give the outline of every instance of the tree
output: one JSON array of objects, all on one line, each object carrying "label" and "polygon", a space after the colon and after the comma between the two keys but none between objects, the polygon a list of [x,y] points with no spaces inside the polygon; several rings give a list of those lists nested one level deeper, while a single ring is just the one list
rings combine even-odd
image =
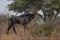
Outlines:
[{"label": "tree", "polygon": [[60,11],[60,0],[52,0],[52,4],[51,7],[58,12],[56,14],[55,16],[54,19],[55,20]]},{"label": "tree", "polygon": [[[14,13],[16,11],[16,12],[25,12],[25,13],[27,12],[30,11],[30,12],[33,11],[32,13],[34,12],[37,13],[37,11],[41,9],[43,11],[43,14],[44,14],[44,18],[42,17],[42,15],[39,14],[40,17],[42,17],[44,21],[47,19],[47,17],[49,18],[49,20],[52,19],[53,15],[55,15],[55,18],[54,19],[55,19],[58,14],[59,14],[59,11],[60,11],[60,0],[13,0],[14,2],[8,5],[9,6],[9,10],[14,10]],[[57,11],[56,15],[53,12],[55,10]],[[28,11],[27,9],[29,9]],[[49,10],[46,10],[49,9]],[[48,8],[46,9],[46,8]],[[46,16],[48,16],[46,17]],[[52,9],[52,10],[51,10]]]},{"label": "tree", "polygon": [[[18,12],[22,12],[27,10],[25,9],[32,7],[33,6],[37,7],[36,6],[38,7],[39,4],[40,6],[41,0],[14,0],[14,2],[9,5],[7,6],[9,6],[9,10],[13,10]],[[37,4],[38,4],[38,5],[37,6]]]}]

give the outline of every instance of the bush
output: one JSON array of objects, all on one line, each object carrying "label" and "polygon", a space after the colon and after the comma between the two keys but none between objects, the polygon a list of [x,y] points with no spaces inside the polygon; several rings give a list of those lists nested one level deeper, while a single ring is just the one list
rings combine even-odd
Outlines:
[{"label": "bush", "polygon": [[43,35],[44,36],[50,36],[51,34],[54,30],[54,25],[50,24],[48,24],[38,25],[36,22],[34,25],[32,24],[29,30],[32,35],[37,37],[38,36],[39,37]]},{"label": "bush", "polygon": [[50,24],[44,24],[43,26],[42,24],[42,29],[45,36],[50,36],[53,31],[54,31],[54,25]]},{"label": "bush", "polygon": [[42,32],[39,24],[35,23],[31,25],[29,29],[29,32],[34,36],[40,36],[40,35]]}]

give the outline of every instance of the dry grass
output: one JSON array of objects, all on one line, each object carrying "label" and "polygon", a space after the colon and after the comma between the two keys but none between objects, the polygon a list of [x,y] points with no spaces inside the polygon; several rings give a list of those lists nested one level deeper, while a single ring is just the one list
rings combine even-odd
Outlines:
[{"label": "dry grass", "polygon": [[[36,22],[33,21],[33,22],[32,22],[28,25],[29,26],[29,31],[27,30],[24,32],[24,28],[22,27],[22,25],[15,25],[15,27],[17,32],[17,34],[14,33],[12,29],[10,31],[9,35],[6,34],[6,32],[8,25],[0,25],[0,40],[60,40],[60,25],[57,25],[57,26],[55,25],[56,27],[54,28],[54,30],[51,35],[46,37],[40,34],[38,37],[35,33],[31,33],[36,31],[37,34],[39,31],[37,32],[36,30],[34,31],[34,28],[36,29],[38,27],[38,24],[36,24]],[[35,26],[37,26],[36,28]],[[30,28],[32,28],[31,30]],[[53,25],[53,24],[52,24]],[[40,26],[40,25],[39,25]],[[34,26],[34,27],[33,27]],[[32,29],[33,29],[33,30]],[[41,30],[41,29],[40,29]],[[34,34],[35,34],[35,35]]]}]

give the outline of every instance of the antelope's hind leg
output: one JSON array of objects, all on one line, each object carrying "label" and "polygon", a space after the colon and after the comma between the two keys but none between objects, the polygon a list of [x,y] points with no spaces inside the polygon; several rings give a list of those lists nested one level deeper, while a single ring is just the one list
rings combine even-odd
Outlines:
[{"label": "antelope's hind leg", "polygon": [[10,24],[7,30],[7,36],[9,34],[9,30],[13,27],[14,23],[10,23]]}]

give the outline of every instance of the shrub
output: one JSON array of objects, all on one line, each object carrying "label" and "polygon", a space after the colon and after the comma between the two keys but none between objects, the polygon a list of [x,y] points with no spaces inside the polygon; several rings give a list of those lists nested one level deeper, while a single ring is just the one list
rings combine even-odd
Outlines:
[{"label": "shrub", "polygon": [[51,34],[54,30],[54,25],[50,24],[45,24],[39,25],[36,23],[33,24],[35,25],[32,24],[29,30],[32,35],[34,36],[38,36],[38,37],[43,35],[44,36],[50,36]]},{"label": "shrub", "polygon": [[29,32],[34,36],[40,36],[40,35],[42,32],[39,24],[35,23],[31,25],[29,29]]},{"label": "shrub", "polygon": [[50,36],[51,34],[54,30],[54,26],[51,24],[44,24],[43,26],[42,24],[42,29],[45,36]]}]

